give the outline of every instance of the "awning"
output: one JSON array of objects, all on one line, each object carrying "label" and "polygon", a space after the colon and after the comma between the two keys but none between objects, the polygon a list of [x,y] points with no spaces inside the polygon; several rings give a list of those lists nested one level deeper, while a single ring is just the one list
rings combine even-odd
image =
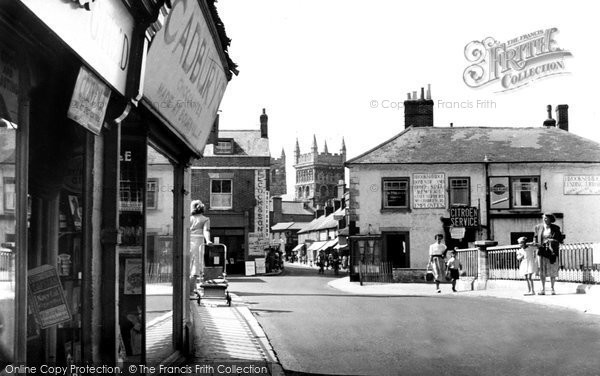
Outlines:
[{"label": "awning", "polygon": [[334,246],[338,243],[337,239],[333,239],[335,240],[330,240],[325,243],[319,250],[323,250],[324,251],[331,247],[336,247]]},{"label": "awning", "polygon": [[339,249],[344,249],[348,248],[348,244],[343,244],[345,245],[339,244],[338,244],[334,246],[334,250],[335,249],[341,250]]},{"label": "awning", "polygon": [[292,250],[292,252],[296,252],[300,250],[304,245],[305,244],[299,244],[295,246]]},{"label": "awning", "polygon": [[309,246],[307,250],[310,251],[315,251],[320,249],[328,242],[326,241],[315,241]]}]

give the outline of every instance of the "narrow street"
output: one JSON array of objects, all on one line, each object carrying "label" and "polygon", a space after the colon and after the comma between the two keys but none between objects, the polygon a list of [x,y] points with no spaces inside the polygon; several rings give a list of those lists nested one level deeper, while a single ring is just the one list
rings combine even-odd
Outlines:
[{"label": "narrow street", "polygon": [[230,289],[247,303],[266,333],[287,374],[394,375],[507,375],[596,375],[600,365],[600,317],[587,315],[565,309],[555,309],[509,300],[469,297],[458,295],[447,296],[359,296],[338,292],[326,284],[335,277],[330,269],[325,276],[318,275],[316,270],[287,264],[285,272],[279,276],[263,277],[231,277]]}]

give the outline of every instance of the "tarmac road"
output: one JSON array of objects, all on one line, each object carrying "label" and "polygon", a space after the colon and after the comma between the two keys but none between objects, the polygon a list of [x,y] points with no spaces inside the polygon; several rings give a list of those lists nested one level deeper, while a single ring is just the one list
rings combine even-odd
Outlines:
[{"label": "tarmac road", "polygon": [[459,294],[436,296],[361,296],[344,293],[327,286],[327,282],[336,277],[329,271],[323,276],[318,275],[316,270],[296,267],[287,263],[285,272],[281,276],[230,277],[230,291],[244,299],[263,328],[287,374],[394,375],[600,375],[600,316],[583,314],[572,310],[534,305],[518,301],[483,297],[466,297]]}]

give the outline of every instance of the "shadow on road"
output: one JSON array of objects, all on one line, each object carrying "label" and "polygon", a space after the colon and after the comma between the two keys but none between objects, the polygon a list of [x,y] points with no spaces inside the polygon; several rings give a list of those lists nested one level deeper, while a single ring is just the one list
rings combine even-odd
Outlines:
[{"label": "shadow on road", "polygon": [[320,296],[327,297],[357,298],[363,298],[367,297],[374,298],[384,298],[388,299],[393,298],[441,298],[439,299],[453,298],[453,296],[443,296],[421,295],[365,295],[351,294],[321,293],[280,293],[258,292],[241,292],[232,290],[236,295],[241,296],[290,296],[303,297],[301,296],[312,297]]}]

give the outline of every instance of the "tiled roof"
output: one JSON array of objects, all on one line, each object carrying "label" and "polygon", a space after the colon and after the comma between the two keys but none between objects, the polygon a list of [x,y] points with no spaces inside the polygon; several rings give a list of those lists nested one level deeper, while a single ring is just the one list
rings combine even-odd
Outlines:
[{"label": "tiled roof", "polygon": [[214,154],[214,144],[206,144],[203,155],[205,157],[217,156],[222,157],[241,156],[266,157],[270,157],[269,140],[268,138],[261,138],[261,130],[220,130],[217,137],[225,139],[229,138],[234,140],[235,145],[233,154],[226,155],[222,154]]},{"label": "tiled roof", "polygon": [[294,215],[312,215],[315,213],[311,211],[306,209],[303,202],[287,201],[282,201],[282,212],[283,214]]},{"label": "tiled roof", "polygon": [[533,128],[451,127],[409,127],[400,134],[368,151],[346,162],[347,165],[360,164],[397,164],[420,163],[481,163],[487,155],[489,162],[600,162],[600,144],[569,132],[556,128],[537,127]]}]

